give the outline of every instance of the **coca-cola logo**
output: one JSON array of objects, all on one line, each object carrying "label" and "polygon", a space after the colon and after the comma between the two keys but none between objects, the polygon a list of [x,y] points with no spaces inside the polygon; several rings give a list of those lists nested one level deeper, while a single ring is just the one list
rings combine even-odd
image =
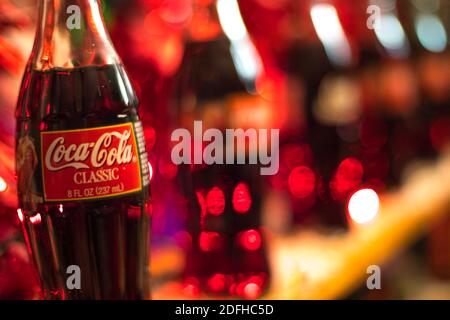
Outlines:
[{"label": "coca-cola logo", "polygon": [[138,138],[143,137],[142,128],[139,123],[128,122],[109,126],[61,131],[51,131],[41,132],[41,150],[40,154],[43,180],[44,201],[57,202],[91,199],[99,199],[114,196],[124,195],[142,190],[142,173],[147,165],[143,143],[138,143]]},{"label": "coca-cola logo", "polygon": [[133,146],[130,142],[131,130],[124,130],[123,132],[115,131],[104,133],[94,141],[78,143],[66,143],[65,136],[60,136],[54,139],[47,148],[45,155],[45,165],[48,170],[53,171],[57,171],[68,168],[80,169],[99,168],[106,166],[110,166],[127,164],[137,160],[133,153]]}]

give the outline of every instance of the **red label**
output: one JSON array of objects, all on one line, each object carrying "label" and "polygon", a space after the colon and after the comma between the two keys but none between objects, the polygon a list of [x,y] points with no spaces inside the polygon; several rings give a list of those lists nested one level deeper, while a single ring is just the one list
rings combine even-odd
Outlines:
[{"label": "red label", "polygon": [[44,195],[46,201],[68,201],[94,199],[123,195],[142,190],[142,184],[139,155],[132,122],[118,125],[78,130],[41,132],[41,149]]}]

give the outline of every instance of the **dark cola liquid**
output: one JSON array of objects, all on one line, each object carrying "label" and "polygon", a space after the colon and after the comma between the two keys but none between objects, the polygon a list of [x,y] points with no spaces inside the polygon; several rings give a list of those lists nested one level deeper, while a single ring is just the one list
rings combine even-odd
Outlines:
[{"label": "dark cola liquid", "polygon": [[[40,150],[40,132],[47,131],[77,130],[132,122],[138,124],[137,100],[121,65],[106,65],[108,66],[67,69],[54,69],[47,71],[26,71],[17,108],[17,141],[24,137],[30,140],[30,150],[24,152],[24,163],[18,171],[19,211],[26,240],[41,280],[44,299],[148,299],[148,277],[150,210],[148,181],[143,184],[143,191],[101,200],[97,199],[56,203],[47,203],[42,199],[43,187]],[[68,280],[73,271],[69,266],[78,266],[81,272],[81,289],[71,289],[74,282]],[[138,153],[146,154],[142,144]],[[149,173],[142,170],[142,175]]]}]

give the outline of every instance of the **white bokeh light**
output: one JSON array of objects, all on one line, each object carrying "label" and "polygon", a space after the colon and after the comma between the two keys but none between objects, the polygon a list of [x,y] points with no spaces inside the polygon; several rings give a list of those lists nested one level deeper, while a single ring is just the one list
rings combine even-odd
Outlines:
[{"label": "white bokeh light", "polygon": [[353,194],[350,199],[348,205],[348,212],[352,220],[358,224],[362,224],[367,223],[373,220],[377,215],[379,211],[379,198],[377,194],[374,190],[370,189],[361,189]]},{"label": "white bokeh light", "polygon": [[4,179],[0,177],[0,192],[2,192],[6,191],[7,187],[7,185]]},{"label": "white bokeh light", "polygon": [[350,64],[352,60],[352,56],[351,49],[339,19],[337,11],[333,5],[320,3],[312,6],[310,13],[313,24],[317,34],[323,45],[327,55],[331,62],[340,66],[345,66]]}]

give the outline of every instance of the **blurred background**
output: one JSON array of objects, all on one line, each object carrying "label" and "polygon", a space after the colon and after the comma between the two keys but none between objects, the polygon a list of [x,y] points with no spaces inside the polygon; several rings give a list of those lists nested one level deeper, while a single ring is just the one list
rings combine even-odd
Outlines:
[{"label": "blurred background", "polygon": [[[137,91],[152,171],[153,216],[151,264],[153,299],[229,297],[244,298],[321,299],[450,299],[450,72],[450,2],[442,0],[158,0],[102,0],[103,11],[112,39]],[[15,109],[21,78],[33,44],[37,11],[35,0],[0,0],[0,218],[0,299],[39,299],[39,286],[22,235],[17,213],[14,165]],[[172,129],[180,127],[191,129],[194,120],[202,120],[205,128],[280,128],[280,169],[275,176],[262,176],[249,166],[222,169],[175,166],[170,159]],[[373,273],[373,265],[381,270],[381,289],[369,290],[367,280]],[[240,263],[223,269],[231,259]]]}]

